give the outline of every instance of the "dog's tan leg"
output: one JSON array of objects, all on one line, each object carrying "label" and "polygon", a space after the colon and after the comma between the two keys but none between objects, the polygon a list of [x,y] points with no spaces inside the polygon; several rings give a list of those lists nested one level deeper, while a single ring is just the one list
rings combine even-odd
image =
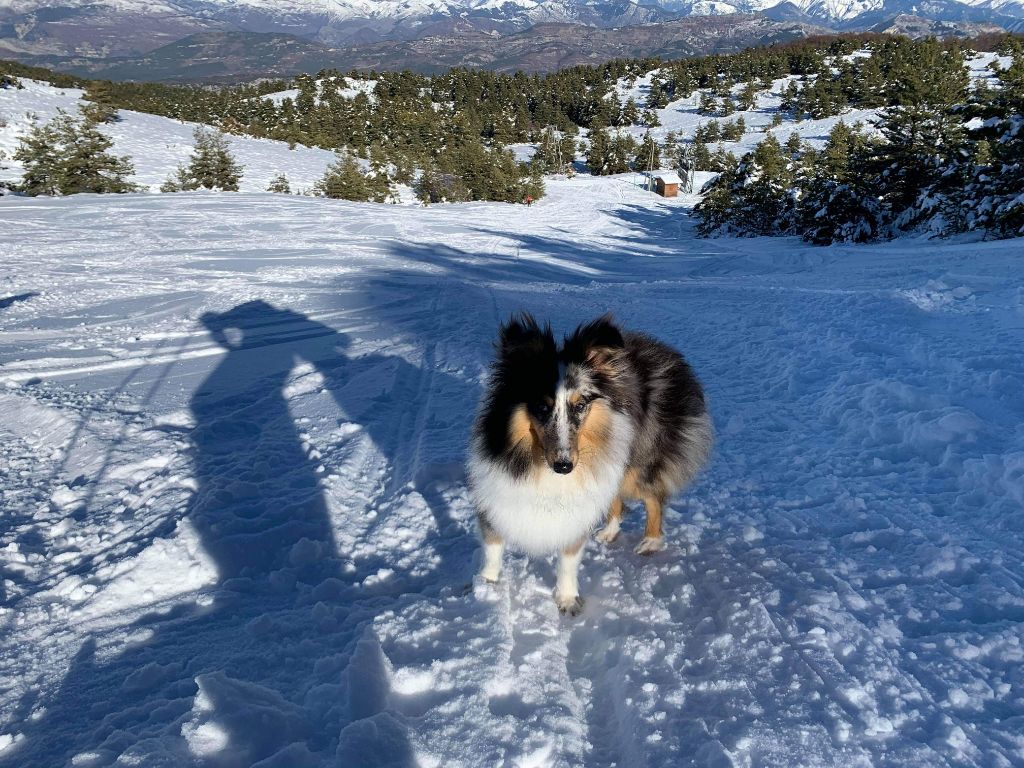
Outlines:
[{"label": "dog's tan leg", "polygon": [[646,523],[644,537],[634,550],[637,554],[648,555],[660,550],[664,547],[662,528],[662,501],[655,497],[650,496],[643,498],[646,510]]},{"label": "dog's tan leg", "polygon": [[496,583],[499,579],[501,570],[504,547],[504,541],[482,515],[478,515],[478,521],[484,545],[483,566],[480,575],[486,582]]},{"label": "dog's tan leg", "polygon": [[620,530],[623,511],[623,501],[620,496],[616,496],[610,506],[605,526],[596,534],[596,538],[603,543],[608,544],[612,543],[617,537]]},{"label": "dog's tan leg", "polygon": [[582,611],[584,602],[579,594],[578,579],[578,570],[582,557],[587,537],[583,537],[578,543],[564,549],[559,558],[557,579],[554,597],[560,612],[576,616]]}]

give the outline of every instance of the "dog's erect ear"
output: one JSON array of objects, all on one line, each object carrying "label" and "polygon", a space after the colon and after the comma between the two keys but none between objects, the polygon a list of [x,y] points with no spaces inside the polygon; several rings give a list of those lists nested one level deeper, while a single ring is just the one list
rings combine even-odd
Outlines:
[{"label": "dog's erect ear", "polygon": [[512,316],[500,329],[497,347],[500,354],[504,356],[520,352],[540,353],[549,350],[554,351],[554,339],[549,323],[542,326],[528,313],[523,312]]},{"label": "dog's erect ear", "polygon": [[623,348],[625,343],[621,332],[609,313],[591,322],[580,325],[571,335],[566,337],[563,347],[563,355],[567,361],[578,362],[587,362],[597,365],[611,362]]}]

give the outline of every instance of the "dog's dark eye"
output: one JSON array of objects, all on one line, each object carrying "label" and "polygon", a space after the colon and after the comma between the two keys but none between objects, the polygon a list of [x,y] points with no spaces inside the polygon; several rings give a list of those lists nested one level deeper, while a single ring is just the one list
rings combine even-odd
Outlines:
[{"label": "dog's dark eye", "polygon": [[586,410],[588,405],[588,401],[580,400],[572,406],[572,412],[577,415],[583,414]]},{"label": "dog's dark eye", "polygon": [[536,416],[541,419],[545,419],[551,414],[552,408],[548,403],[543,402],[534,404],[533,409]]}]

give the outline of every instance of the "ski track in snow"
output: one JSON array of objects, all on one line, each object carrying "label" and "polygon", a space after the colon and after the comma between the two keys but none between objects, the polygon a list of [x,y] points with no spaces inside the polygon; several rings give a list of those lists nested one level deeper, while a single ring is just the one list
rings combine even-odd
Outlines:
[{"label": "ski track in snow", "polygon": [[[616,178],[549,181],[549,196],[530,208],[493,204],[402,208],[263,194],[4,199],[0,205],[0,504],[0,681],[0,764],[23,766],[987,766],[1024,765],[1024,538],[1024,290],[1021,242],[932,243],[907,240],[872,246],[812,248],[791,239],[697,240],[687,211],[694,198],[661,201]],[[580,578],[587,609],[576,621],[559,616],[552,600],[553,563],[510,554],[500,585],[475,583],[477,542],[462,471],[465,443],[499,320],[523,307],[551,320],[558,333],[610,309],[627,326],[647,330],[682,348],[706,384],[719,438],[709,471],[667,513],[668,548],[647,559],[631,554],[643,521],[634,509],[616,545],[590,544]]]}]

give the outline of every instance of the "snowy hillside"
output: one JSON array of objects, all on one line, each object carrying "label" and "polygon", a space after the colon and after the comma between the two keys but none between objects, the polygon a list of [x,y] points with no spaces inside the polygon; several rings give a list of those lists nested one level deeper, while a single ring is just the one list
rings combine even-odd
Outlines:
[{"label": "snowy hillside", "polygon": [[[665,108],[655,110],[660,126],[650,129],[636,124],[624,130],[639,140],[649,130],[655,140],[662,144],[668,133],[673,132],[681,139],[691,139],[699,127],[715,120],[721,123],[743,119],[746,129],[741,141],[720,141],[723,148],[739,157],[750,151],[771,132],[782,143],[794,132],[804,141],[816,148],[823,146],[831,129],[841,120],[850,125],[860,122],[867,126],[873,125],[878,115],[878,109],[846,109],[839,115],[817,120],[812,119],[794,120],[784,113],[782,123],[776,127],[771,127],[773,117],[778,114],[785,88],[793,81],[799,82],[799,77],[791,76],[773,81],[771,88],[759,91],[754,108],[749,110],[735,110],[727,117],[710,117],[700,111],[701,95],[709,90],[697,90],[667,104]],[[1011,57],[982,52],[968,58],[966,64],[971,81],[986,80],[991,85],[996,83],[990,66],[994,63],[1003,68],[1010,67]],[[653,70],[630,82],[619,80],[614,93],[623,105],[630,97],[639,105],[645,105],[651,89],[652,80],[659,76],[660,70]],[[744,87],[742,83],[732,87],[733,95],[739,94]],[[858,51],[855,56],[867,53]]]},{"label": "snowy hillside", "polygon": [[[336,85],[336,92],[339,97],[347,99],[355,98],[360,92],[372,101],[377,97],[372,93],[378,81],[371,79],[356,79],[349,77],[341,77],[341,82]],[[286,98],[294,100],[299,96],[300,91],[297,87],[269,94],[263,97],[279,106]],[[318,90],[322,88],[323,80],[319,79],[314,81]],[[328,78],[333,81],[338,78]]]},{"label": "snowy hillside", "polygon": [[[134,182],[156,191],[179,164],[187,164],[192,152],[194,124],[122,109],[120,121],[102,126],[102,130],[114,140],[113,153],[130,156],[135,168]],[[293,190],[309,189],[322,175],[334,158],[334,154],[328,151],[298,145],[291,151],[285,143],[242,136],[229,136],[230,149],[243,168],[241,191],[263,192],[278,173],[286,173]],[[20,164],[10,158],[18,145],[18,138],[29,130],[34,121],[41,123],[53,118],[60,108],[76,116],[83,92],[78,89],[61,89],[42,82],[23,79],[24,88],[0,89],[0,148],[8,158],[0,160],[0,180],[20,178]]]},{"label": "snowy hillside", "polygon": [[[816,147],[823,146],[832,127],[841,119],[851,125],[859,120],[869,126],[877,115],[877,110],[847,109],[841,115],[817,120],[794,120],[787,116],[779,126],[771,128],[772,118],[779,112],[783,91],[790,82],[800,78],[793,76],[773,81],[771,88],[759,92],[754,110],[735,110],[728,118],[708,116],[700,111],[700,90],[669,103],[664,109],[655,110],[661,125],[651,129],[636,125],[624,129],[638,140],[649,130],[656,141],[662,143],[669,132],[675,132],[680,139],[691,139],[700,126],[715,120],[721,123],[743,118],[746,128],[742,139],[734,142],[721,141],[723,148],[740,156],[753,149],[770,132],[783,142],[795,131],[805,141]],[[655,70],[640,78],[629,88],[620,82],[618,91],[621,102],[631,97],[639,104],[645,104]],[[743,84],[733,87],[733,93],[739,93]]]},{"label": "snowy hillside", "polygon": [[[688,198],[666,202],[613,177],[549,181],[549,196],[531,207],[493,204],[404,208],[265,194],[92,196],[0,199],[0,550],[3,554],[0,609],[0,764],[14,766],[682,766],[1011,766],[1024,764],[1024,399],[1024,285],[1021,241],[812,248],[792,239],[694,240]],[[514,556],[499,587],[473,583],[478,548],[462,470],[466,437],[498,321],[525,307],[564,331],[605,311],[683,348],[706,385],[720,440],[709,471],[667,514],[668,549],[647,559],[632,554],[641,516],[628,515],[623,541],[608,548],[591,544],[581,572],[586,611],[578,620],[560,618],[551,599],[552,565]]]}]

